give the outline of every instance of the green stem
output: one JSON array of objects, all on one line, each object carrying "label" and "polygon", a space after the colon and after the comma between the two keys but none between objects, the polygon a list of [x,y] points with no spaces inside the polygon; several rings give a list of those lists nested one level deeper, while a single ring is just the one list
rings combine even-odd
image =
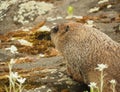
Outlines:
[{"label": "green stem", "polygon": [[115,84],[113,84],[112,87],[113,92],[115,92]]},{"label": "green stem", "polygon": [[103,71],[101,71],[100,82],[101,80],[100,88],[100,92],[103,92],[103,84],[104,82],[103,77],[104,79]]},{"label": "green stem", "polygon": [[93,87],[90,87],[90,92],[94,92]]},{"label": "green stem", "polygon": [[17,80],[13,80],[13,92],[16,92],[15,87],[15,81]]},{"label": "green stem", "polygon": [[9,64],[9,92],[12,92],[12,80],[11,76],[13,76],[11,74],[12,70],[12,66],[13,65]]},{"label": "green stem", "polygon": [[20,82],[19,88],[19,92],[22,92],[22,84]]}]

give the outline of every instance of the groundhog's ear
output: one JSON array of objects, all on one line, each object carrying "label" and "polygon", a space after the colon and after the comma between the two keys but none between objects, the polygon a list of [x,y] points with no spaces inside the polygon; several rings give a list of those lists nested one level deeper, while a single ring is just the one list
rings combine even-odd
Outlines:
[{"label": "groundhog's ear", "polygon": [[58,26],[54,26],[56,27],[52,28],[52,32],[57,33],[59,29]]},{"label": "groundhog's ear", "polygon": [[65,30],[66,32],[69,31],[70,27],[67,25]]}]

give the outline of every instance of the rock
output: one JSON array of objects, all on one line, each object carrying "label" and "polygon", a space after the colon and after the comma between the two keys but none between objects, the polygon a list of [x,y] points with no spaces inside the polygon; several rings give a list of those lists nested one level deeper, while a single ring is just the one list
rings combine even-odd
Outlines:
[{"label": "rock", "polygon": [[[1,2],[3,6],[1,6],[0,11],[2,15],[0,16],[0,34],[6,33],[7,32],[12,31],[24,26],[33,26],[35,23],[36,25],[36,23],[35,19],[39,16],[41,16],[40,18],[42,18],[38,21],[36,22],[40,22],[43,18],[43,16],[40,15],[43,15],[48,14],[49,10],[50,12],[53,7],[54,7],[52,3],[43,2],[37,1],[32,0],[32,1],[27,0],[21,1],[17,1],[13,3],[11,0],[11,2],[7,0],[3,1],[0,1]],[[5,4],[7,4],[6,6],[8,7],[4,7]],[[5,15],[5,16],[1,16],[3,15]],[[7,22],[7,26],[6,24]],[[29,7],[30,6],[32,7]]]},{"label": "rock", "polygon": [[5,55],[7,54],[0,53],[0,61],[5,61],[11,58],[9,57],[11,56]]}]

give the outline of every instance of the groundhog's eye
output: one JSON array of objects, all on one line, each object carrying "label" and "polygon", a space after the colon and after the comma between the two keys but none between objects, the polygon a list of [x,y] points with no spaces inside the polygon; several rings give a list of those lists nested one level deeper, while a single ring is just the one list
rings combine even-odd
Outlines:
[{"label": "groundhog's eye", "polygon": [[67,25],[65,30],[66,32],[69,31],[69,26]]},{"label": "groundhog's eye", "polygon": [[55,33],[57,33],[58,29],[59,30],[58,26],[55,27],[51,30]]}]

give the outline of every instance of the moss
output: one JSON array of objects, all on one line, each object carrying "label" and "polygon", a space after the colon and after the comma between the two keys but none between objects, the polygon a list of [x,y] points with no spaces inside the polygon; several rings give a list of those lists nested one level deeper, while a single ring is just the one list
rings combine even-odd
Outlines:
[{"label": "moss", "polygon": [[[48,56],[49,56],[47,52],[51,52],[51,49],[48,49],[54,47],[53,43],[51,42],[50,33],[51,32],[45,31],[37,31],[39,28],[45,24],[45,21],[43,21],[41,22],[37,25],[33,27],[30,31],[23,31],[22,29],[17,31],[7,32],[9,33],[4,34],[4,38],[3,36],[0,36],[2,39],[2,44],[4,45],[0,45],[1,49],[3,47],[9,47],[9,45],[14,45],[18,48],[18,52],[22,53],[35,55],[40,53],[45,54]],[[33,45],[34,46],[29,46],[21,45],[18,41],[14,41],[10,39],[12,38],[15,38],[16,40],[19,39],[23,39],[28,41],[32,43]],[[8,46],[6,43],[8,43],[9,42]]]},{"label": "moss", "polygon": [[25,37],[25,39],[31,42],[32,44],[33,42],[33,46],[32,47],[28,46],[23,46],[21,45],[18,49],[18,51],[22,53],[33,54],[34,55],[40,53],[45,53],[46,51],[46,49],[47,51],[49,47],[53,47],[54,46],[50,39],[50,32],[36,32],[34,33],[33,33]]},{"label": "moss", "polygon": [[37,32],[39,31],[35,32],[31,32],[33,33],[21,31],[13,31],[15,32],[10,32],[6,34],[5,33],[5,38],[6,36],[8,40],[9,39],[10,42],[10,38],[15,37],[17,39],[24,39],[34,44],[32,45],[34,46],[29,47],[31,46],[20,45],[22,44],[13,43],[13,45],[17,45],[15,46],[17,47],[19,52],[21,53],[25,53],[35,55],[41,53],[45,54],[47,52],[45,51],[51,50],[47,48],[54,47],[53,43],[51,41],[50,36],[50,32],[45,31],[43,32]]},{"label": "moss", "polygon": [[[19,52],[22,53],[30,54],[35,55],[40,53],[44,53],[42,54],[46,53],[46,51],[50,50],[47,48],[53,47],[54,47],[54,46],[50,39],[50,32],[32,32],[32,33],[21,31],[13,31],[15,32],[10,32],[5,34],[5,35],[0,36],[0,40],[2,41],[0,47],[0,48],[5,47],[10,47],[7,45],[15,45],[18,49]],[[30,46],[21,45],[19,42],[13,41],[12,42],[11,38],[22,39],[24,39],[34,44],[33,45],[33,46],[30,47]],[[6,44],[7,43],[9,44]]]}]

